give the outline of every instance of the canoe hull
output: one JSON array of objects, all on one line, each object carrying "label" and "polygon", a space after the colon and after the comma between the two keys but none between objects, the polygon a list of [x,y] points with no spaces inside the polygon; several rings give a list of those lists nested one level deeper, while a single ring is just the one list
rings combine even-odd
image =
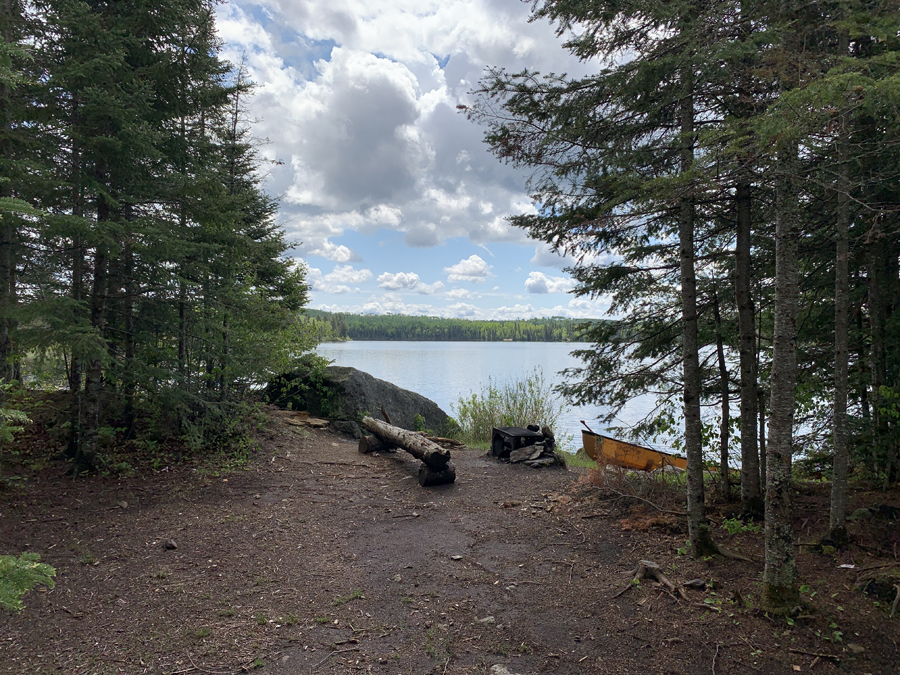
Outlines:
[{"label": "canoe hull", "polygon": [[586,453],[596,462],[600,464],[610,464],[638,470],[649,471],[670,466],[680,469],[687,470],[687,459],[671,454],[658,451],[634,444],[586,431],[582,431],[583,445]]}]

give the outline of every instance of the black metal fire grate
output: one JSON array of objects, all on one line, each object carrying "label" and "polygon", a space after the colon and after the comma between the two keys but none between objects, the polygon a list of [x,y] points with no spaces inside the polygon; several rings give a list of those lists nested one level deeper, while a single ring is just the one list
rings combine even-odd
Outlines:
[{"label": "black metal fire grate", "polygon": [[511,452],[520,448],[533,445],[544,440],[544,436],[539,432],[532,431],[521,427],[505,427],[503,428],[493,428],[490,454],[494,457],[508,460]]}]

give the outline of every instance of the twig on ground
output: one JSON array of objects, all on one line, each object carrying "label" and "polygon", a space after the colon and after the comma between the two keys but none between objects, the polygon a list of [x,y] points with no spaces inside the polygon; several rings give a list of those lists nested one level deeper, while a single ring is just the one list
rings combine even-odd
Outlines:
[{"label": "twig on ground", "polygon": [[720,646],[717,642],[716,645],[716,649],[712,662],[712,675],[716,675],[716,662],[718,655]]},{"label": "twig on ground", "polygon": [[900,585],[894,585],[894,589],[896,589],[896,595],[892,605],[891,613],[890,614],[890,618],[893,618],[896,612],[898,607],[898,603],[900,603]]},{"label": "twig on ground", "polygon": [[863,572],[890,567],[900,566],[900,562],[895,561],[888,563],[883,563],[869,566],[856,570],[859,572]]},{"label": "twig on ground", "polygon": [[322,665],[327,661],[333,656],[337,654],[356,651],[359,651],[359,647],[354,647],[340,650],[335,650],[331,652],[323,659],[311,667],[314,669]]},{"label": "twig on ground", "polygon": [[215,671],[206,669],[199,666],[193,661],[192,656],[188,653],[188,657],[192,665],[196,670],[213,675],[234,675],[233,671]]},{"label": "twig on ground", "polygon": [[841,658],[839,656],[831,654],[813,652],[794,648],[790,648],[788,652],[799,654],[816,657],[827,659],[831,660],[835,662],[840,662]]}]

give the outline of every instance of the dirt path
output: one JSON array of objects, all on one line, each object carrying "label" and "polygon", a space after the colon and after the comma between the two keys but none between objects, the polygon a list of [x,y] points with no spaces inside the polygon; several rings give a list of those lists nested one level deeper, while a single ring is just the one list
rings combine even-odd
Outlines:
[{"label": "dirt path", "polygon": [[[0,552],[33,550],[59,569],[54,591],[30,593],[22,614],[0,616],[0,673],[235,673],[251,671],[274,675],[323,673],[436,674],[488,673],[497,664],[514,673],[695,673],[734,674],[806,672],[818,652],[837,656],[816,660],[815,673],[892,673],[897,635],[896,625],[861,615],[853,641],[866,645],[859,655],[813,634],[820,622],[801,630],[775,625],[745,608],[740,594],[759,577],[758,564],[695,561],[674,554],[685,535],[658,529],[650,534],[630,530],[568,472],[499,464],[471,450],[453,451],[459,479],[455,485],[423,490],[414,479],[418,463],[404,453],[361,457],[352,440],[324,431],[299,430],[274,422],[262,452],[249,468],[221,478],[180,467],[145,479],[53,480],[39,490],[0,496]],[[613,600],[640,558],[658,561],[677,582],[693,578],[715,579],[719,591],[695,592],[697,605],[678,602],[649,582]],[[850,608],[853,597],[835,599]]]}]

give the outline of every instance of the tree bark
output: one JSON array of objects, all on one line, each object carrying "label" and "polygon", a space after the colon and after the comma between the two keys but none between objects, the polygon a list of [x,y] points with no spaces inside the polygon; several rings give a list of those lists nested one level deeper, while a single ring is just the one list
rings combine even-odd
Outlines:
[{"label": "tree bark", "polygon": [[358,442],[358,452],[361,454],[367,454],[377,452],[389,451],[397,448],[393,444],[387,443],[376,436],[370,436],[362,435]]},{"label": "tree bark", "polygon": [[765,502],[765,548],[764,601],[767,607],[777,610],[795,603],[798,596],[796,585],[796,567],[792,524],[791,493],[792,440],[797,376],[797,355],[796,351],[799,284],[797,254],[799,230],[798,226],[797,149],[794,143],[786,143],[779,154],[776,193],[776,262],[774,330],[769,415],[769,446],[767,452],[768,465]]},{"label": "tree bark", "polygon": [[[850,206],[849,195],[850,183],[847,156],[847,139],[840,141],[840,162],[837,196],[838,209],[836,227],[835,288],[835,369],[833,431],[834,456],[829,525],[829,538],[835,543],[844,543],[847,537],[846,520],[849,456],[847,426],[847,404],[849,384],[849,250]],[[845,116],[843,127],[846,135],[847,125]],[[846,35],[841,38],[846,42]]]},{"label": "tree bark", "polygon": [[[71,361],[68,377],[68,383],[71,400],[69,438],[65,455],[71,460],[77,456],[82,441],[83,411],[84,404],[82,384],[83,376],[83,355],[80,346],[73,346],[71,352]],[[85,256],[85,243],[81,233],[75,233],[72,239],[72,272],[71,293],[73,308],[72,316],[74,325],[82,330],[84,290],[84,277],[86,265]],[[72,215],[79,218],[84,217],[84,195],[82,185],[82,169],[80,147],[74,143],[71,155]],[[77,114],[78,100],[76,96],[73,101],[73,117]]]},{"label": "tree bark", "polygon": [[717,290],[714,283],[713,290],[713,302],[717,355],[720,379],[721,403],[720,448],[720,490],[724,499],[730,500],[729,468],[730,412],[730,403],[729,380],[723,341],[721,315]]},{"label": "tree bark", "polygon": [[[107,243],[101,241],[95,246],[90,306],[90,322],[95,341],[86,365],[82,411],[82,434],[75,453],[71,470],[75,475],[96,468],[96,457],[99,434],[104,384],[103,376],[106,347],[105,339],[109,283],[109,252]],[[105,197],[97,196],[97,221],[96,226],[99,231],[107,227],[110,216],[110,209]]]},{"label": "tree bark", "polygon": [[[685,428],[685,447],[687,458],[687,506],[688,526],[693,555],[698,558],[718,551],[711,537],[705,514],[705,497],[703,473],[701,410],[700,403],[701,383],[699,361],[699,348],[697,302],[697,288],[695,272],[694,231],[695,200],[693,186],[689,184],[680,200],[679,213],[679,241],[683,342],[683,393]],[[689,176],[693,169],[695,136],[692,65],[688,64],[682,70],[683,93],[679,111],[681,139],[680,169],[683,176]]]},{"label": "tree bark", "polygon": [[884,490],[888,486],[890,479],[890,459],[886,441],[886,422],[881,412],[881,387],[886,384],[886,353],[885,316],[883,294],[887,280],[882,261],[884,243],[880,218],[876,214],[870,233],[867,267],[868,279],[868,296],[871,342],[871,355],[870,366],[873,398],[872,403],[872,453],[876,462],[884,460]]},{"label": "tree bark", "polygon": [[[8,381],[14,378],[14,369],[11,360],[13,348],[13,315],[16,299],[16,263],[15,259],[16,229],[11,213],[0,216],[0,379]],[[12,144],[9,138],[12,127],[12,89],[0,83],[0,156],[9,159],[12,152]],[[15,43],[17,39],[17,26],[21,20],[21,3],[17,0],[0,0],[0,36],[6,43]],[[12,194],[6,182],[2,181],[0,185],[0,197],[8,197]],[[0,406],[5,394],[0,390]]]},{"label": "tree bark", "polygon": [[[15,242],[15,227],[10,221],[12,215],[6,214],[0,221],[0,380],[7,381],[13,379],[13,371],[11,359],[12,353],[12,331],[13,313],[15,301],[15,277],[16,279],[14,248]],[[0,389],[0,404],[4,395]],[[0,197],[7,196],[0,190]]]},{"label": "tree bark", "polygon": [[441,471],[447,466],[450,460],[450,455],[449,451],[430,441],[418,434],[380,421],[367,416],[363,418],[362,424],[365,428],[383,441],[403,449],[436,471]]},{"label": "tree bark", "polygon": [[758,404],[759,422],[758,426],[759,438],[760,477],[761,485],[765,485],[767,480],[767,452],[766,415],[766,399],[765,392],[760,389],[758,392]]},{"label": "tree bark", "polygon": [[742,182],[736,186],[737,232],[735,259],[735,283],[739,325],[740,408],[741,424],[741,508],[745,515],[760,516],[763,510],[760,483],[760,454],[757,442],[757,402],[758,398],[757,371],[757,356],[755,352],[756,331],[754,317],[755,312],[751,289],[751,218],[752,196],[750,184]]},{"label": "tree bark", "polygon": [[134,262],[134,253],[129,245],[123,255],[124,265],[123,305],[124,321],[124,354],[125,360],[122,379],[123,379],[124,416],[125,435],[127,439],[132,439],[135,429],[135,397],[137,385],[136,373],[137,367],[135,326],[136,320],[134,307],[137,290],[133,272]]}]

